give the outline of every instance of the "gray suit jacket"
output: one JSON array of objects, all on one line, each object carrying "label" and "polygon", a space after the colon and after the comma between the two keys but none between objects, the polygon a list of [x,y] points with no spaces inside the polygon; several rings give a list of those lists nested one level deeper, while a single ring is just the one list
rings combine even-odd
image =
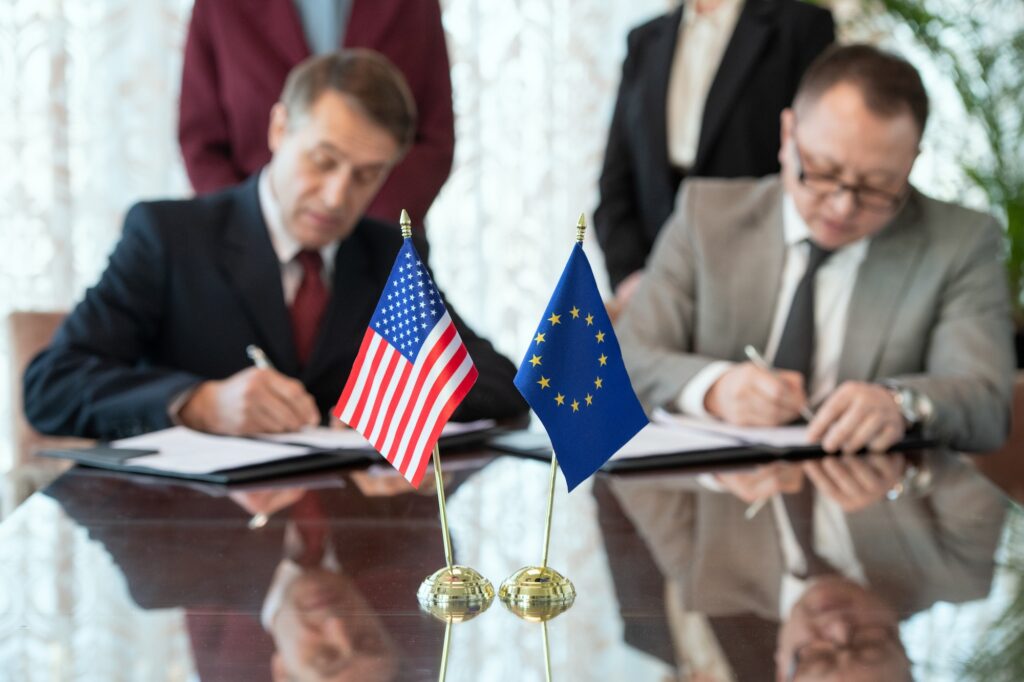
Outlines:
[{"label": "gray suit jacket", "polygon": [[[941,601],[957,603],[985,597],[989,593],[995,565],[995,557],[1006,512],[1006,499],[990,482],[957,456],[933,451],[924,459],[934,478],[926,494],[908,494],[894,501],[882,500],[862,510],[845,515],[853,546],[870,588],[889,603],[903,618]],[[659,481],[631,478],[611,479],[610,485],[625,512],[645,540],[666,579],[678,583],[686,609],[712,616],[751,613],[773,621],[778,619],[780,583],[786,568],[772,509],[767,509],[748,521],[744,515],[747,505],[729,493],[710,491],[697,484],[692,476],[665,477]]]},{"label": "gray suit jacket", "polygon": [[[1014,363],[1011,316],[1001,256],[1001,232],[993,217],[926,197],[915,190],[903,210],[873,239],[854,283],[839,368],[839,382],[895,380],[931,397],[937,414],[927,434],[959,450],[984,451],[1000,447],[1008,434]],[[759,180],[691,180],[683,184],[674,212],[660,235],[642,283],[616,330],[634,387],[647,410],[673,403],[694,375],[714,360],[742,361],[746,343],[762,349],[767,342],[784,264],[782,208],[783,188],[777,175]]]}]

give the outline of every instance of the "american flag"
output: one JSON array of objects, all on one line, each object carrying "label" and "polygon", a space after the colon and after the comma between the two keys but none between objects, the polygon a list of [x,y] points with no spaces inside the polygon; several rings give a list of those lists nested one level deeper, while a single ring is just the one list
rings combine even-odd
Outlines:
[{"label": "american flag", "polygon": [[359,432],[415,487],[419,486],[435,443],[452,413],[476,381],[478,373],[424,265],[413,247],[411,239],[406,238],[394,265],[363,340],[357,357],[333,414]]}]

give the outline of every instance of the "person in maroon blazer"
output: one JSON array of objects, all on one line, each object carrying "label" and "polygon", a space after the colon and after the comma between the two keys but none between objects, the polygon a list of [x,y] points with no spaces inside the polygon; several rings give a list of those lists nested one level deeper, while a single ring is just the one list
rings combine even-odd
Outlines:
[{"label": "person in maroon blazer", "polygon": [[[320,17],[310,15],[307,7],[322,10],[322,6],[297,0],[196,0],[188,30],[181,87],[178,136],[188,176],[196,193],[203,194],[237,184],[263,167],[270,159],[267,137],[269,113],[291,68],[322,48],[311,34]],[[437,0],[350,0],[334,17],[344,27],[338,47],[366,47],[384,54],[401,70],[411,88],[418,111],[418,125],[413,146],[387,180],[366,213],[372,217],[396,223],[402,207],[408,210],[418,226],[450,173],[454,147],[454,129],[448,56]]]}]

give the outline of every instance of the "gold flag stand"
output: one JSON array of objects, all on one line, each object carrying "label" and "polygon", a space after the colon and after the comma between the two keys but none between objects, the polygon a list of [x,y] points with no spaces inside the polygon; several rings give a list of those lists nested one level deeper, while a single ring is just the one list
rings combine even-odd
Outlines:
[{"label": "gold flag stand", "polygon": [[[541,565],[524,567],[515,572],[503,582],[499,590],[499,596],[508,609],[525,618],[531,611],[540,614],[554,611],[554,615],[569,608],[575,599],[575,589],[571,581],[547,565],[551,531],[556,477],[558,468],[556,455],[552,451],[549,494],[544,542]],[[540,620],[548,620],[552,616]]]},{"label": "gold flag stand", "polygon": [[570,601],[523,604],[522,602],[504,602],[507,608],[515,615],[527,622],[541,622],[543,650],[545,669],[545,678],[547,682],[551,682],[552,677],[550,649],[547,622],[570,608],[573,603]]},{"label": "gold flag stand", "polygon": [[446,678],[448,660],[451,643],[453,624],[461,623],[471,619],[482,613],[489,607],[491,600],[489,599],[480,606],[468,605],[459,605],[448,603],[443,605],[431,606],[424,605],[424,609],[436,618],[445,622],[445,631],[438,677],[439,682],[443,682]]},{"label": "gold flag stand", "polygon": [[446,566],[436,571],[422,582],[417,592],[417,597],[421,606],[426,610],[443,619],[450,617],[442,614],[460,614],[460,620],[467,620],[469,612],[475,615],[488,607],[494,596],[494,588],[490,582],[474,569],[453,564],[450,534],[447,522],[443,477],[440,465],[439,449],[435,443],[433,455],[434,475],[437,491],[446,562]]},{"label": "gold flag stand", "polygon": [[[453,619],[459,622],[485,610],[494,598],[494,589],[491,583],[474,569],[454,564],[451,542],[446,513],[444,485],[438,446],[435,442],[433,453],[433,463],[446,562],[446,566],[436,571],[422,582],[417,592],[417,597],[422,608],[447,622],[449,628]],[[402,238],[412,238],[412,229],[409,214],[403,208],[400,218]],[[446,632],[446,651],[450,633]]]},{"label": "gold flag stand", "polygon": [[[558,612],[569,608],[575,599],[576,591],[571,581],[547,565],[552,521],[556,476],[558,468],[556,454],[552,450],[551,467],[545,534],[541,565],[521,568],[505,580],[499,588],[499,596],[509,610],[526,609],[536,606],[545,608],[554,605],[563,607]],[[581,213],[577,225],[577,242],[583,244],[586,228],[585,217]]]}]

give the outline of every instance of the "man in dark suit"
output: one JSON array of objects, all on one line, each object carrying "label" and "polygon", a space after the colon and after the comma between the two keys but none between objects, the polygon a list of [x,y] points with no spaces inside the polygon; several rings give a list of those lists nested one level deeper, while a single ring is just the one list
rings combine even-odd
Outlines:
[{"label": "man in dark suit", "polygon": [[593,217],[612,286],[623,304],[636,284],[658,233],[671,212],[677,189],[683,177],[730,177],[763,176],[778,171],[779,115],[790,103],[806,66],[834,39],[834,25],[829,11],[797,0],[691,0],[673,12],[631,30],[600,180],[600,202]]},{"label": "man in dark suit", "polygon": [[290,70],[311,55],[346,48],[369,48],[386,55],[405,76],[419,112],[413,145],[366,210],[369,216],[392,221],[403,207],[416,219],[421,221],[449,175],[454,151],[454,129],[448,56],[437,0],[352,0],[345,2],[314,0],[196,0],[185,46],[179,117],[179,142],[190,180],[197,193],[207,193],[239,183],[263,167],[271,158],[265,134],[270,111]]},{"label": "man in dark suit", "polygon": [[[100,281],[66,320],[50,347],[33,360],[25,375],[25,403],[28,419],[41,432],[117,438],[179,424],[214,433],[235,434],[288,431],[320,422],[340,393],[402,240],[397,228],[362,217],[366,207],[411,142],[415,131],[415,107],[401,74],[382,55],[358,49],[310,59],[294,70],[272,112],[268,137],[274,157],[262,172],[239,186],[192,200],[139,203],[129,211],[123,236]],[[512,385],[514,366],[474,333],[449,309],[479,373],[478,381],[456,413],[455,418],[505,417],[525,413],[526,406]],[[247,367],[247,345],[260,345],[275,369]]]}]

